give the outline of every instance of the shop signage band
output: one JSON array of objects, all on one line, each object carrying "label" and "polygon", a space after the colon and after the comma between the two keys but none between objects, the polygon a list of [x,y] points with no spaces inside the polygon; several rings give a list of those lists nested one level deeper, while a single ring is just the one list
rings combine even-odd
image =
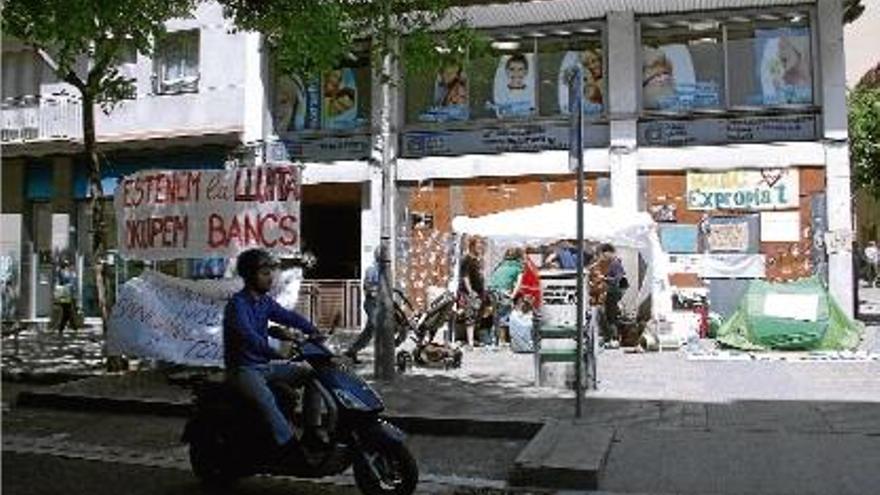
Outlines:
[{"label": "shop signage band", "polygon": [[299,219],[301,192],[300,167],[292,165],[282,165],[224,170],[175,170],[143,171],[126,177],[118,184],[114,198],[120,255],[130,259],[153,260],[181,258],[230,257],[248,247],[263,247],[279,255],[296,253],[299,249]]},{"label": "shop signage band", "polygon": [[797,208],[799,199],[799,182],[797,169],[764,169],[760,170],[737,170],[722,172],[687,172],[687,206],[689,210],[767,210],[791,208]]}]

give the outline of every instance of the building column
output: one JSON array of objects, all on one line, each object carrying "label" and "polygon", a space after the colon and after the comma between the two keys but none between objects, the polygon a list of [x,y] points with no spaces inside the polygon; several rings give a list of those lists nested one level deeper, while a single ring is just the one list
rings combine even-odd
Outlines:
[{"label": "building column", "polygon": [[829,271],[829,290],[848,316],[853,317],[855,310],[855,302],[853,286],[852,217],[851,178],[848,145],[847,117],[842,10],[842,2],[838,0],[819,0],[817,4],[819,59],[821,67],[821,93],[827,196],[827,212],[829,236],[839,242],[827,243]]},{"label": "building column", "polygon": [[607,80],[614,82],[608,84],[607,109],[610,122],[610,144],[609,155],[612,206],[629,211],[638,211],[638,164],[636,151],[637,145],[637,123],[640,67],[638,67],[639,55],[637,33],[637,25],[632,11],[625,12],[612,12],[608,14],[607,36],[608,56]]},{"label": "building column", "polygon": [[269,110],[267,94],[269,72],[262,34],[249,32],[242,34],[245,46],[244,55],[244,96],[242,144],[243,148],[242,164],[259,164],[265,162],[265,154],[264,145],[267,135],[266,114]]}]

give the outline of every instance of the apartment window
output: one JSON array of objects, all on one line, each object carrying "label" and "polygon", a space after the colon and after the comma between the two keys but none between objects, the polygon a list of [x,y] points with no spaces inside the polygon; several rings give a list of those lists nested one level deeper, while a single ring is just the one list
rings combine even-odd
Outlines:
[{"label": "apartment window", "polygon": [[491,50],[483,56],[442,64],[435,73],[424,74],[408,72],[406,83],[406,119],[408,123],[449,123],[472,120],[499,120],[506,121],[527,120],[539,117],[561,117],[569,114],[567,76],[576,65],[584,68],[585,113],[589,116],[600,116],[604,110],[606,87],[604,75],[604,55],[599,27],[580,26],[556,29],[547,32],[501,33],[491,44]]},{"label": "apartment window", "polygon": [[644,110],[680,112],[720,109],[724,104],[724,56],[722,31],[720,21],[710,20],[665,22],[657,21],[644,23],[642,33],[642,101]]},{"label": "apartment window", "polygon": [[760,11],[710,14],[704,13],[697,17],[670,17],[646,18],[641,21],[642,45],[642,109],[648,113],[692,113],[734,110],[740,111],[808,107],[814,103],[812,42],[809,11],[777,11],[764,9]]},{"label": "apartment window", "polygon": [[121,96],[125,99],[135,99],[137,95],[137,50],[136,46],[133,42],[127,41],[120,47],[117,57],[117,67],[121,76],[129,80],[131,84],[126,93]]},{"label": "apartment window", "polygon": [[199,30],[169,32],[159,40],[156,50],[155,67],[155,91],[160,94],[168,94],[188,92],[194,92],[198,91],[199,69]]}]

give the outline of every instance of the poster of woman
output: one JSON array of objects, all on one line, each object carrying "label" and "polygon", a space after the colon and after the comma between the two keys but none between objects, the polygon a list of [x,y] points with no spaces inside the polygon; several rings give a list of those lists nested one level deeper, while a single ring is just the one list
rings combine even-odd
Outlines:
[{"label": "poster of woman", "polygon": [[604,79],[602,53],[597,49],[587,49],[581,52],[573,51],[566,52],[560,65],[558,77],[558,99],[560,112],[565,115],[569,114],[569,76],[572,70],[579,65],[583,70],[583,84],[584,98],[583,107],[585,115],[596,115],[602,113],[604,101]]},{"label": "poster of woman", "polygon": [[280,134],[291,131],[298,131],[305,128],[306,106],[306,98],[303,84],[300,78],[295,76],[280,76],[277,81],[274,97],[274,119],[275,131]]},{"label": "poster of woman", "polygon": [[666,110],[676,110],[691,106],[696,80],[694,66],[690,53],[685,45],[679,44],[670,44],[654,48],[645,46],[643,52],[643,105],[645,109]]},{"label": "poster of woman", "polygon": [[323,127],[329,129],[352,129],[359,125],[357,114],[358,95],[355,74],[353,68],[343,68],[325,72],[322,81],[322,107]]},{"label": "poster of woman", "polygon": [[758,41],[756,45],[757,73],[759,77],[762,94],[761,103],[765,105],[802,104],[812,102],[812,86],[809,31],[805,28],[783,28],[785,29],[758,30],[756,34]]},{"label": "poster of woman", "polygon": [[443,66],[438,72],[435,80],[432,106],[420,115],[420,120],[428,122],[443,122],[468,120],[469,116],[469,92],[468,81],[464,69],[460,63],[452,62]]},{"label": "poster of woman", "polygon": [[536,75],[535,58],[534,54],[525,54],[518,53],[510,55],[505,55],[501,57],[495,74],[493,95],[494,99],[494,107],[497,117],[501,118],[510,117],[522,117],[534,114],[536,109],[535,96]]}]

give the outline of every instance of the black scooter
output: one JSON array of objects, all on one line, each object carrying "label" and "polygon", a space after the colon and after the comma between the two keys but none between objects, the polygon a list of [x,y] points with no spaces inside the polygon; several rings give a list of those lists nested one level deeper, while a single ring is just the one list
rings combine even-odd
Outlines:
[{"label": "black scooter", "polygon": [[[410,495],[418,483],[418,466],[404,443],[405,434],[379,417],[385,406],[378,394],[358,376],[346,370],[341,362],[319,337],[299,342],[299,355],[293,359],[308,362],[316,370],[311,381],[322,397],[322,430],[327,441],[318,444],[300,445],[294,455],[286,456],[283,463],[266,458],[272,451],[273,441],[267,425],[225,382],[202,380],[195,384],[195,415],[187,422],[182,440],[189,444],[190,461],[194,474],[203,481],[214,485],[227,483],[246,476],[264,474],[314,478],[336,475],[353,466],[355,482],[360,490],[366,495]],[[295,389],[284,383],[269,383],[280,406],[297,427],[296,436],[302,438],[304,426],[300,388]]]}]

